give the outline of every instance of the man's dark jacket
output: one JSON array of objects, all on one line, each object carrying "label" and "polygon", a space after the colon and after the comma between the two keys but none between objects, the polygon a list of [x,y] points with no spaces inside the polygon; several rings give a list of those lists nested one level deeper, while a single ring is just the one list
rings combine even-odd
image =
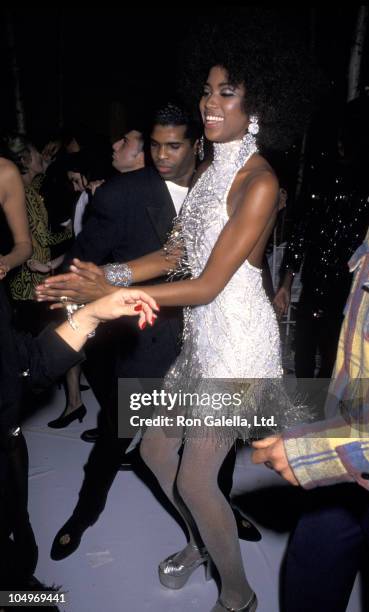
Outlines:
[{"label": "man's dark jacket", "polygon": [[[176,212],[166,184],[154,168],[149,167],[120,175],[111,179],[96,191],[90,216],[74,245],[67,255],[66,264],[74,257],[100,265],[109,262],[124,262],[141,257],[162,247],[172,226]],[[149,325],[143,332],[138,329],[136,320],[124,318],[115,323],[119,345],[116,375],[124,377],[163,377],[178,353],[181,321],[181,308],[162,308],[158,320],[152,329]]]}]

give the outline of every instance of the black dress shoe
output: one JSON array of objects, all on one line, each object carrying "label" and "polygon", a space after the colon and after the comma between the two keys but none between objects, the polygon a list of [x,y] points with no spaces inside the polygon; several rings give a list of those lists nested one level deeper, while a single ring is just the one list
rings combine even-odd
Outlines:
[{"label": "black dress shoe", "polygon": [[54,420],[49,422],[48,425],[51,428],[63,428],[67,426],[72,422],[77,419],[82,422],[85,415],[86,415],[87,411],[83,403],[80,407],[67,414],[66,415],[66,408],[63,412],[58,418]]},{"label": "black dress shoe", "polygon": [[92,523],[82,523],[75,518],[71,517],[58,532],[55,537],[52,546],[50,554],[51,559],[56,561],[61,560],[72,554],[79,546],[84,532]]},{"label": "black dress shoe", "polygon": [[260,541],[262,538],[262,536],[258,529],[236,508],[232,506],[232,508],[237,525],[239,539],[250,541]]},{"label": "black dress shoe", "polygon": [[91,443],[95,443],[99,437],[99,431],[98,427],[93,429],[85,430],[81,435],[80,437],[83,441]]},{"label": "black dress shoe", "polygon": [[86,391],[90,389],[90,386],[82,384],[80,384],[80,390],[81,392]]}]

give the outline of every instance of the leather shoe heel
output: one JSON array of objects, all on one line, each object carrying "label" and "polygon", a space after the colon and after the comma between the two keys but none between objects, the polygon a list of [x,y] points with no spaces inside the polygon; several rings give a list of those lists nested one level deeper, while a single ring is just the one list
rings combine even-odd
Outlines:
[{"label": "leather shoe heel", "polygon": [[65,415],[66,409],[63,412],[58,418],[54,420],[49,422],[48,425],[51,428],[57,428],[55,429],[63,428],[67,426],[74,421],[78,419],[81,424],[87,412],[86,407],[82,404],[80,407]]},{"label": "leather shoe heel", "polygon": [[99,437],[99,431],[98,427],[93,429],[86,430],[81,434],[80,438],[84,441],[90,443],[95,443]]}]

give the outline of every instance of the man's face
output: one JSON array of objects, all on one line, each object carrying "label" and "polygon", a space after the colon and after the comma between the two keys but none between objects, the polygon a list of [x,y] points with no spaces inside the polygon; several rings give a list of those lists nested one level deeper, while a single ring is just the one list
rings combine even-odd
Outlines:
[{"label": "man's face", "polygon": [[144,167],[144,159],[142,135],[139,131],[132,130],[127,133],[119,140],[113,143],[112,147],[113,151],[112,162],[113,167],[119,172],[124,173]]},{"label": "man's face", "polygon": [[153,127],[151,135],[151,153],[154,164],[160,175],[166,180],[170,180],[180,185],[187,186],[192,175],[195,169],[195,164],[197,148],[197,140],[193,145],[190,140],[186,136],[186,126],[165,126],[158,124]]}]

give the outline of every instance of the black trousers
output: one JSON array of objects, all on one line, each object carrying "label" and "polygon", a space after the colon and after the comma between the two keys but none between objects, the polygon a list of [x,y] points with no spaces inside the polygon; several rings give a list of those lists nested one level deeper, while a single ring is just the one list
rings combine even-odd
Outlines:
[{"label": "black trousers", "polygon": [[300,301],[296,313],[295,348],[295,372],[297,378],[313,378],[315,374],[316,364],[316,355],[318,350],[321,357],[321,363],[318,375],[321,378],[329,378],[331,377],[336,355],[340,331],[343,319],[342,311],[333,311],[329,314],[325,314],[319,317],[315,316],[315,310],[308,302]]},{"label": "black trousers", "polygon": [[[344,484],[306,492],[306,506],[291,537],[288,548],[282,584],[283,612],[345,612],[357,573],[362,568],[368,565],[369,539],[369,492],[354,484]],[[368,610],[368,600],[362,610]]]},{"label": "black trousers", "polygon": [[6,445],[0,449],[0,458],[3,467],[0,487],[0,589],[22,588],[32,576],[36,568],[38,556],[38,550],[28,514],[28,453],[26,443],[23,434],[16,436],[9,436]]}]

